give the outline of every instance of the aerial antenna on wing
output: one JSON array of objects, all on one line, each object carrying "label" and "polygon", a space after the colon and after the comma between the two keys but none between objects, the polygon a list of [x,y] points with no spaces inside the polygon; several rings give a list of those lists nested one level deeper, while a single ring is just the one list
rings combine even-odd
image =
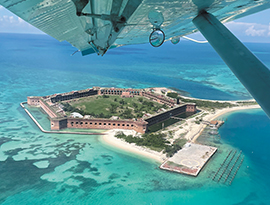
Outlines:
[{"label": "aerial antenna on wing", "polygon": [[71,56],[75,55],[78,51],[79,53],[79,50],[77,50],[71,54]]}]

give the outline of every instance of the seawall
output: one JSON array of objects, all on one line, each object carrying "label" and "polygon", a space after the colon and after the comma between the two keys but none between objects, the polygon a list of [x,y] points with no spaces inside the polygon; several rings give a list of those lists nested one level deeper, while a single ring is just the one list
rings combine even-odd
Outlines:
[{"label": "seawall", "polygon": [[64,131],[50,131],[44,130],[44,129],[33,116],[27,109],[28,108],[25,108],[24,104],[27,104],[27,102],[23,102],[21,103],[20,104],[20,105],[25,111],[28,115],[38,127],[43,133],[47,133],[64,134],[71,134],[88,135],[104,135],[104,133],[98,133],[84,132],[80,132]]}]

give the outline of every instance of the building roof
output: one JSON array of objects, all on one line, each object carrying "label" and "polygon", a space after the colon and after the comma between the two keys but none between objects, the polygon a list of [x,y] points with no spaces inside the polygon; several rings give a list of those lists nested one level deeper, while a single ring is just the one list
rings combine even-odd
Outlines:
[{"label": "building roof", "polygon": [[72,115],[71,116],[74,118],[83,118],[83,117],[80,113],[74,112],[70,114]]}]

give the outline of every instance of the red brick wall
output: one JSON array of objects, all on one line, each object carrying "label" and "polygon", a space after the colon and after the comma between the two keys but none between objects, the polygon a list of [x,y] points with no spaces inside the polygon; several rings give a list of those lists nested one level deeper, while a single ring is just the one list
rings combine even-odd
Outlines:
[{"label": "red brick wall", "polygon": [[44,103],[41,99],[40,101],[40,105],[45,112],[52,118],[57,117],[57,115]]},{"label": "red brick wall", "polygon": [[[147,122],[136,121],[130,120],[120,120],[100,119],[90,119],[72,118],[68,118],[67,121],[67,128],[74,128],[93,129],[121,129],[134,130],[140,133],[145,133],[147,130]],[[55,128],[58,126],[54,123]]]},{"label": "red brick wall", "polygon": [[27,104],[30,105],[34,106],[38,106],[40,101],[39,97],[27,97]]},{"label": "red brick wall", "polygon": [[35,106],[39,106],[52,118],[57,117],[57,115],[42,101],[40,97],[27,97],[27,104],[30,105]]},{"label": "red brick wall", "polygon": [[186,107],[186,112],[196,112],[196,105],[188,104]]},{"label": "red brick wall", "polygon": [[161,94],[161,96],[158,96],[149,92],[141,92],[141,95],[149,99],[151,99],[161,104],[165,104],[171,107],[172,105],[173,107],[175,103],[176,105],[176,103],[173,99],[172,101],[166,98],[163,98]]},{"label": "red brick wall", "polygon": [[61,130],[59,129],[67,128],[67,120],[66,118],[64,119],[51,119],[51,130]]}]

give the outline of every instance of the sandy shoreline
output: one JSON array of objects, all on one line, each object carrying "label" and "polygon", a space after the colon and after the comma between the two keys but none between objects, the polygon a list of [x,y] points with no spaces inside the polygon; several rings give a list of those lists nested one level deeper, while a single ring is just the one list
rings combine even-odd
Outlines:
[{"label": "sandy shoreline", "polygon": [[[165,154],[154,151],[144,147],[137,146],[134,144],[130,144],[122,140],[115,137],[114,138],[115,133],[119,131],[123,131],[126,135],[131,135],[129,134],[135,135],[136,133],[135,131],[129,130],[110,130],[106,132],[105,131],[105,135],[101,136],[101,142],[102,142],[110,146],[118,148],[127,152],[153,159],[156,161],[163,163],[167,158]],[[207,125],[203,124],[198,125],[194,123],[194,119],[193,118],[186,120],[186,121],[183,125],[183,129],[179,129],[179,130],[175,132],[175,136],[179,136],[181,134],[185,132],[188,132],[185,137],[187,139],[192,142],[195,142],[202,132]],[[261,107],[258,105],[251,105],[249,106],[242,106],[230,108],[226,108],[218,110],[217,109],[215,113],[211,113],[205,116],[204,119],[206,121],[210,121],[215,119],[227,113],[236,111],[240,110],[253,109],[257,109]]]},{"label": "sandy shoreline", "polygon": [[156,160],[154,161],[162,162],[166,159],[166,155],[163,154],[149,149],[144,147],[136,146],[135,144],[131,144],[124,141],[115,137],[114,136],[116,132],[121,131],[127,135],[131,135],[129,134],[135,135],[136,133],[135,131],[131,130],[124,130],[117,129],[113,130],[110,130],[106,132],[105,131],[105,135],[99,137],[103,140],[100,140],[113,147],[116,147],[125,151],[132,153],[149,158]]},{"label": "sandy shoreline", "polygon": [[[215,113],[211,114],[209,114],[206,116],[204,118],[205,121],[211,121],[225,114],[236,111],[243,110],[254,109],[258,109],[261,107],[258,105],[250,105],[248,106],[242,106],[230,108],[226,108],[217,110]],[[191,135],[193,135],[192,140],[192,142],[195,142],[196,140],[200,135],[203,131],[206,126],[207,125],[203,125],[199,127],[201,128],[199,132],[197,134],[195,130],[193,131],[192,131]]]}]

